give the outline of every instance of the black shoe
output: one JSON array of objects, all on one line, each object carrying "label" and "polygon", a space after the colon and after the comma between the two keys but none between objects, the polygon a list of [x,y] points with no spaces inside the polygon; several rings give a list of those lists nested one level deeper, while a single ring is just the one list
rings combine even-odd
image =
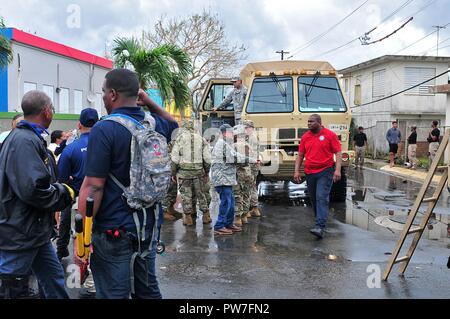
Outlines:
[{"label": "black shoe", "polygon": [[69,251],[67,247],[65,248],[58,248],[57,251],[57,257],[60,261],[64,258],[69,256],[69,254],[70,256]]},{"label": "black shoe", "polygon": [[28,288],[28,290],[21,292],[17,297],[17,299],[40,299],[40,297],[41,297],[39,292],[34,290],[35,289]]},{"label": "black shoe", "polygon": [[310,232],[314,235],[320,239],[324,238],[323,237],[323,233],[324,233],[323,229],[317,227],[310,230]]},{"label": "black shoe", "polygon": [[82,287],[79,292],[79,298],[82,299],[95,299],[96,297],[96,293],[95,291],[91,291],[88,289],[84,287]]}]

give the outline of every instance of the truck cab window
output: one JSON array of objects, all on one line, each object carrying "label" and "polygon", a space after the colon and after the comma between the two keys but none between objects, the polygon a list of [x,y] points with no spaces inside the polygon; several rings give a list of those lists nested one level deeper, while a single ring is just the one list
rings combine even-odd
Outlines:
[{"label": "truck cab window", "polygon": [[[205,111],[210,111],[214,108],[219,106],[222,102],[228,95],[233,89],[233,85],[231,84],[214,84],[209,92],[208,97],[205,103],[204,108]],[[230,102],[223,110],[228,111],[233,111],[233,106]]]}]

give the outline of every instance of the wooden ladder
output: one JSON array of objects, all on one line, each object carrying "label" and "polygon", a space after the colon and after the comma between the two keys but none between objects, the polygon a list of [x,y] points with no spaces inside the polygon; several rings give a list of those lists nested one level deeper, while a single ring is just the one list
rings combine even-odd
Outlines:
[{"label": "wooden ladder", "polygon": [[[395,264],[400,264],[399,273],[403,275],[411,259],[421,237],[425,229],[442,192],[447,183],[450,165],[438,167],[440,161],[444,156],[445,151],[449,143],[450,130],[447,130],[440,145],[424,182],[412,208],[410,212],[395,249],[391,256],[387,267],[383,275],[383,281],[387,280]],[[429,187],[437,170],[445,168],[438,185],[431,198],[425,198],[425,194]],[[420,207],[422,203],[428,203],[428,206],[419,226],[413,226],[413,223],[418,213]],[[398,258],[406,239],[410,235],[414,235],[412,242],[405,256]]]}]

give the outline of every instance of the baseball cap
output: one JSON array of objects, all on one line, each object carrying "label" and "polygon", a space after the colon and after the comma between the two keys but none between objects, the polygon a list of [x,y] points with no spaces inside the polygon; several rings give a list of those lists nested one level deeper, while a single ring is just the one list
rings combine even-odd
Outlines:
[{"label": "baseball cap", "polygon": [[235,82],[240,80],[242,79],[238,76],[234,77],[230,80],[233,82]]},{"label": "baseball cap", "polygon": [[86,108],[85,110],[84,108],[80,114],[80,118],[79,120],[82,126],[83,125],[85,127],[93,127],[99,119],[97,110],[96,110],[92,108]]}]

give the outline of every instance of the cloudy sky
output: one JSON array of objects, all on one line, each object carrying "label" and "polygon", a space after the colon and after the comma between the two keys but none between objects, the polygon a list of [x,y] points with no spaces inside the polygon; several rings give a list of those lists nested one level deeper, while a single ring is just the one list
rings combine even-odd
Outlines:
[{"label": "cloudy sky", "polygon": [[[244,44],[248,49],[248,61],[278,60],[280,56],[274,52],[282,49],[294,54],[293,59],[310,59],[327,60],[337,68],[342,68],[386,54],[436,55],[437,32],[427,36],[434,30],[433,25],[449,25],[440,32],[440,46],[439,55],[450,55],[450,0],[315,0],[229,0],[225,1],[205,0],[73,0],[69,1],[53,0],[20,0],[14,1],[0,0],[0,14],[6,21],[7,25],[95,54],[103,55],[105,50],[116,36],[139,35],[142,30],[150,30],[159,17],[179,18],[207,10],[218,15],[224,24],[228,38],[231,43]],[[375,44],[362,46],[357,38],[378,25],[378,28],[370,34],[371,41],[382,38],[397,29],[410,17],[414,17],[412,21],[386,40]],[[80,25],[72,17],[80,11]],[[422,38],[425,38],[405,50],[399,51]],[[333,50],[353,40],[354,41],[338,50]]]}]

